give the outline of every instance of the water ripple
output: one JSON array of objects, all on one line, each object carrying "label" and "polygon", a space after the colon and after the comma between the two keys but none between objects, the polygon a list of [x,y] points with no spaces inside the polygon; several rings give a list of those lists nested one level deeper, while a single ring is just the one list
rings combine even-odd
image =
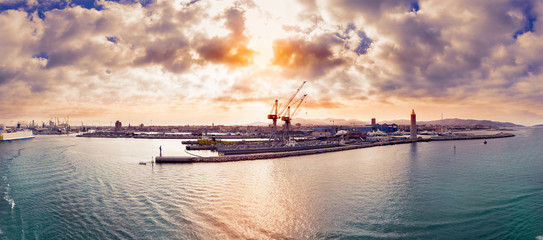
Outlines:
[{"label": "water ripple", "polygon": [[[542,151],[533,144],[540,142],[539,135],[524,134],[527,139],[515,138],[494,141],[484,149],[466,141],[456,142],[457,155],[444,154],[452,148],[448,142],[390,146],[300,157],[243,162],[177,165],[137,165],[157,153],[154,146],[165,145],[162,140],[94,139],[54,137],[1,145],[0,162],[8,167],[0,169],[0,189],[3,195],[0,204],[0,212],[10,217],[0,219],[0,238],[79,239],[318,239],[326,238],[403,239],[454,239],[477,238],[481,239],[542,238],[541,229],[543,209],[539,200],[543,197]],[[526,143],[531,152],[521,148]]]}]

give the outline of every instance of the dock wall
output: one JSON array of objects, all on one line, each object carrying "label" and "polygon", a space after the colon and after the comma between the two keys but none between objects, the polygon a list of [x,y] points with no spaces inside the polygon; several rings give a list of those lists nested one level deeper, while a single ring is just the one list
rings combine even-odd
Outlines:
[{"label": "dock wall", "polygon": [[257,154],[237,155],[203,157],[173,156],[158,156],[154,159],[156,163],[187,163],[210,162],[219,162],[242,161],[251,160],[270,159],[317,154],[340,151],[371,147],[392,145],[419,142],[444,141],[461,140],[489,139],[494,138],[514,137],[514,134],[506,133],[500,133],[493,135],[476,135],[454,136],[435,137],[428,139],[408,140],[398,140],[386,142],[365,143],[359,144],[344,145],[336,147],[288,152],[264,153]]}]

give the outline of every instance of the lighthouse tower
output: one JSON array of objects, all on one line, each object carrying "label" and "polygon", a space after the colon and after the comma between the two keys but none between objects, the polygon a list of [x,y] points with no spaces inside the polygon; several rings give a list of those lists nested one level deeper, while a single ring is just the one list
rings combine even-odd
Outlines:
[{"label": "lighthouse tower", "polygon": [[410,134],[410,139],[412,140],[416,140],[417,138],[417,132],[416,119],[416,115],[413,108],[411,116]]}]

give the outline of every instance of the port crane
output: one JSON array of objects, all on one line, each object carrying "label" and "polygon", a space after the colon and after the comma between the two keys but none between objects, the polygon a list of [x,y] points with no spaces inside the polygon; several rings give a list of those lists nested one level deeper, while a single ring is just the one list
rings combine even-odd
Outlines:
[{"label": "port crane", "polygon": [[274,104],[270,113],[267,117],[268,119],[272,119],[273,123],[272,130],[272,134],[270,138],[270,140],[274,140],[277,138],[276,135],[276,128],[278,116],[278,100],[276,99]]},{"label": "port crane", "polygon": [[289,108],[292,101],[296,96],[302,88],[305,85],[306,81],[303,81],[303,82],[297,89],[287,102],[288,103],[280,105],[279,106],[277,98],[275,101],[273,107],[272,105],[272,109],[268,115],[267,118],[272,120],[273,124],[272,129],[272,134],[270,138],[270,140],[280,140],[277,134],[277,119],[278,119],[282,118],[280,117],[287,108]]},{"label": "port crane", "polygon": [[304,94],[302,97],[295,102],[295,106],[294,109],[291,115],[291,106],[288,106],[287,109],[286,115],[283,116],[282,115],[281,120],[285,122],[284,127],[285,128],[284,135],[285,140],[289,141],[289,136],[291,128],[291,120],[296,116],[300,109],[299,108],[300,106],[303,102],[307,94]]}]

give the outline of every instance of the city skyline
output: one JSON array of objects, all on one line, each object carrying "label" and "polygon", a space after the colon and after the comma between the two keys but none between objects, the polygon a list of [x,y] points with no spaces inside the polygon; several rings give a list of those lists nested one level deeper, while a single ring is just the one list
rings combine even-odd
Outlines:
[{"label": "city skyline", "polygon": [[161,125],[208,124],[244,124],[266,121],[275,99],[284,101],[289,98],[303,81],[308,81],[301,92],[309,95],[298,116],[307,119],[341,118],[368,121],[373,118],[383,121],[409,118],[412,108],[417,112],[417,121],[437,120],[441,117],[501,121],[530,126],[543,123],[543,91],[541,66],[543,46],[540,17],[543,13],[543,3],[536,1],[374,1],[335,0],[261,1],[242,0],[214,2],[202,0],[180,1],[20,1],[2,0],[0,4],[0,54],[0,122],[27,121],[47,121],[53,117],[70,117],[70,121],[140,123]]}]

